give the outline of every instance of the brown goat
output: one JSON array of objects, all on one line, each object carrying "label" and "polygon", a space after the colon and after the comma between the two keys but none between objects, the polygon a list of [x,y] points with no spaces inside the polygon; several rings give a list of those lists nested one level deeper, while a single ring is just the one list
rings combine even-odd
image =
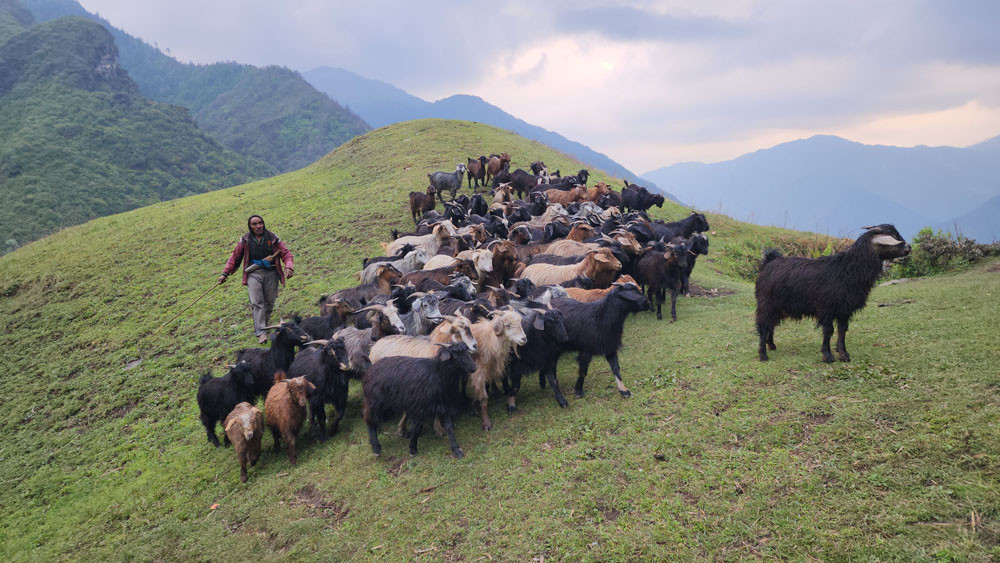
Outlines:
[{"label": "brown goat", "polygon": [[491,250],[493,254],[493,266],[492,270],[486,277],[484,281],[485,285],[501,286],[506,284],[515,274],[518,260],[514,243],[505,240],[501,240],[490,244],[487,248]]},{"label": "brown goat", "polygon": [[247,467],[255,465],[260,455],[262,438],[264,431],[264,417],[262,412],[248,402],[241,402],[225,418],[224,427],[226,435],[233,445],[241,470],[241,482],[247,482]]},{"label": "brown goat", "polygon": [[365,302],[369,301],[376,295],[391,295],[392,287],[403,275],[394,267],[387,264],[378,267],[375,279],[372,283],[363,284],[350,288],[340,290],[325,299],[321,305],[321,312],[328,309],[337,301],[347,302],[356,310]]},{"label": "brown goat", "polygon": [[296,465],[296,437],[301,428],[307,414],[308,392],[317,388],[303,377],[287,379],[282,371],[275,376],[276,382],[271,388],[265,400],[266,424],[270,428],[274,441],[274,452],[280,452],[280,439],[283,438],[287,444],[287,452],[291,464]]},{"label": "brown goat", "polygon": [[605,298],[612,289],[614,285],[631,284],[638,288],[638,284],[632,276],[628,275],[622,275],[615,281],[613,285],[605,289],[597,289],[565,288],[569,297],[577,301],[584,302],[591,302],[598,301]]},{"label": "brown goat", "polygon": [[565,240],[571,240],[579,242],[582,242],[586,239],[595,236],[596,232],[593,226],[586,223],[578,223],[572,227],[570,231],[565,238]]},{"label": "brown goat", "polygon": [[558,203],[565,206],[578,201],[583,201],[587,196],[587,187],[578,185],[567,191],[556,189],[544,190],[547,196],[550,204]]},{"label": "brown goat", "polygon": [[497,155],[491,155],[487,162],[486,171],[486,177],[485,181],[487,182],[494,177],[502,170],[503,170],[505,165],[508,167],[511,161],[509,154],[504,152]]},{"label": "brown goat", "polygon": [[415,225],[419,223],[419,219],[425,213],[435,208],[435,200],[436,190],[432,184],[426,188],[426,193],[416,192],[410,192],[409,196],[410,210]]},{"label": "brown goat", "polygon": [[581,262],[569,265],[533,264],[524,268],[518,277],[530,279],[537,286],[559,284],[581,276],[585,276],[594,279],[606,272],[613,271],[617,273],[623,266],[608,248],[603,248],[588,253]]},{"label": "brown goat", "polygon": [[[486,184],[485,179],[487,159],[481,155],[478,159],[468,158],[466,167],[467,171],[467,176],[470,190],[477,191],[481,182],[485,188]],[[475,187],[473,187],[473,180],[475,180]]]},{"label": "brown goat", "polygon": [[610,193],[610,188],[605,182],[598,182],[592,187],[587,189],[587,193],[585,199],[588,201],[597,202],[601,197]]}]

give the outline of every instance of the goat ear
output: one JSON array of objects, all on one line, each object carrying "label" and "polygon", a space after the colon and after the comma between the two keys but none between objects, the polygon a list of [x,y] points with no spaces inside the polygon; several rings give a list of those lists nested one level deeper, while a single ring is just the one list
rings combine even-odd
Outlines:
[{"label": "goat ear", "polygon": [[504,320],[499,318],[492,321],[492,326],[494,333],[498,336],[502,334],[504,330]]},{"label": "goat ear", "polygon": [[238,417],[233,417],[225,427],[223,432],[227,432],[239,421]]},{"label": "goat ear", "polygon": [[536,314],[535,318],[532,325],[534,329],[540,331],[544,330],[544,317],[540,314]]},{"label": "goat ear", "polygon": [[895,246],[903,243],[903,241],[899,241],[894,237],[890,235],[883,235],[874,236],[871,243],[875,245],[888,246]]}]

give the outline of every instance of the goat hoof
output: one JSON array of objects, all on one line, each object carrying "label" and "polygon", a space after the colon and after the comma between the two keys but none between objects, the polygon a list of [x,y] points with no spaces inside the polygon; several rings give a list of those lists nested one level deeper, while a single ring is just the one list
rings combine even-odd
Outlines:
[{"label": "goat hoof", "polygon": [[625,398],[629,398],[631,397],[631,393],[630,390],[626,390],[622,391],[619,391],[622,397]]},{"label": "goat hoof", "polygon": [[584,397],[585,395],[585,393],[583,389],[575,389],[574,391],[577,397]]},{"label": "goat hoof", "polygon": [[833,361],[834,361],[832,356],[823,356],[823,362],[826,363],[833,363]]},{"label": "goat hoof", "polygon": [[767,346],[769,350],[773,351],[776,350],[776,345],[772,343],[769,343]]},{"label": "goat hoof", "polygon": [[453,454],[456,459],[460,459],[464,458],[464,454],[461,449],[454,449]]},{"label": "goat hoof", "polygon": [[842,355],[840,355],[839,360],[839,361],[844,362],[850,362],[850,356],[846,354]]},{"label": "goat hoof", "polygon": [[514,405],[508,405],[507,408],[508,413],[510,414],[514,414],[516,410],[516,406]]},{"label": "goat hoof", "polygon": [[564,399],[560,399],[562,400],[557,400],[557,402],[561,408],[567,408],[568,406],[568,402]]}]

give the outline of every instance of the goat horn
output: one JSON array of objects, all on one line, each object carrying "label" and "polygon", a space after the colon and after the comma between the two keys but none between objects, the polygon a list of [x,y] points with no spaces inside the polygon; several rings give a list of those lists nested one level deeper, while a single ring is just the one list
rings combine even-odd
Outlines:
[{"label": "goat horn", "polygon": [[315,340],[305,343],[305,346],[315,345],[319,345],[326,346],[329,342],[329,340],[325,339],[321,339],[319,340]]},{"label": "goat horn", "polygon": [[275,330],[281,328],[281,327],[280,323],[279,325],[271,325],[263,327],[262,326],[262,330]]}]

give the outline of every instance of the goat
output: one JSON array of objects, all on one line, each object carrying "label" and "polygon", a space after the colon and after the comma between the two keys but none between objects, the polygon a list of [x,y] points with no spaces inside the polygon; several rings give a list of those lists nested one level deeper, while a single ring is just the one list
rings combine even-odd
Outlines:
[{"label": "goat", "polygon": [[414,191],[409,193],[409,200],[411,215],[415,225],[418,223],[418,217],[422,217],[423,214],[432,210],[435,208],[435,198],[436,190],[435,186],[431,185],[426,188],[426,193],[418,192]]},{"label": "goat", "polygon": [[431,279],[443,284],[449,283],[452,278],[457,275],[463,275],[473,278],[477,278],[476,264],[471,260],[466,260],[462,259],[454,261],[454,265],[428,270],[427,269],[413,272],[407,274],[402,277],[399,283],[404,285],[410,283],[417,285],[424,280]]},{"label": "goat", "polygon": [[489,384],[498,382],[504,375],[507,362],[514,346],[525,345],[526,337],[521,324],[523,316],[512,310],[491,312],[492,318],[479,321],[471,325],[471,332],[476,341],[478,348],[473,354],[476,366],[475,372],[469,377],[469,386],[472,390],[473,398],[478,402],[482,421],[483,429],[488,431],[493,427],[487,411],[488,401],[487,388]]},{"label": "goat", "polygon": [[247,482],[247,468],[255,465],[259,458],[261,450],[261,443],[264,430],[264,416],[262,412],[248,402],[239,402],[225,419],[224,430],[227,440],[233,444],[235,453],[241,469],[240,476],[241,482]]},{"label": "goat", "polygon": [[531,174],[519,168],[510,174],[510,182],[519,199],[523,197],[523,194],[532,192],[536,187],[542,183],[542,177]]},{"label": "goat", "polygon": [[[477,159],[469,158],[466,166],[469,185],[469,189],[474,192],[478,190],[480,183],[481,182],[485,188],[486,183],[485,179],[487,163],[487,159],[485,156],[481,156]],[[472,184],[475,179],[475,188]]]},{"label": "goat", "polygon": [[[197,401],[200,412],[200,419],[206,430],[208,441],[216,447],[220,445],[215,433],[215,425],[223,421],[236,405],[243,402],[254,402],[255,398],[253,373],[250,364],[242,361],[231,367],[224,376],[213,378],[209,371],[201,376],[197,393]],[[223,439],[228,446],[230,440],[226,435]]]},{"label": "goat", "polygon": [[363,259],[362,267],[365,268],[373,263],[382,262],[391,262],[402,258],[414,250],[415,250],[415,246],[411,244],[404,244],[397,252],[394,256],[390,256],[370,257]]},{"label": "goat", "polygon": [[297,325],[314,340],[328,338],[340,327],[344,325],[346,320],[354,311],[353,306],[342,300],[338,300],[326,305],[327,296],[321,296],[318,304],[321,308],[321,315],[305,318]]},{"label": "goat", "polygon": [[380,273],[378,268],[382,266],[392,266],[399,274],[404,274],[423,269],[426,264],[431,258],[427,251],[421,248],[409,253],[405,256],[396,260],[385,262],[371,263],[360,272],[354,275],[364,284],[369,284],[373,283]]},{"label": "goat", "polygon": [[265,400],[266,425],[270,428],[274,441],[274,449],[276,453],[280,452],[280,439],[284,439],[287,445],[287,453],[291,464],[296,465],[296,437],[305,419],[309,391],[315,390],[315,385],[301,377],[286,379],[284,373],[279,373]]},{"label": "goat", "polygon": [[495,180],[493,186],[496,187],[496,178],[499,173],[509,167],[511,159],[508,154],[505,152],[498,155],[491,155],[488,160],[486,170],[486,176],[485,180],[488,181],[491,177]]},{"label": "goat", "polygon": [[[516,409],[516,399],[523,376],[538,371],[541,383],[545,376],[543,369],[553,363],[552,357],[558,358],[560,348],[569,338],[565,327],[563,314],[557,310],[528,309],[521,324],[528,340],[525,345],[519,347],[511,359],[507,371],[507,379],[509,383],[507,411],[512,414]],[[568,404],[560,394],[557,398],[559,405],[565,408]]]},{"label": "goat", "polygon": [[410,435],[409,451],[412,456],[418,454],[417,441],[422,432],[425,419],[440,418],[448,437],[453,455],[460,460],[464,455],[454,436],[453,416],[458,384],[462,380],[477,368],[464,342],[438,346],[435,355],[429,358],[390,357],[374,362],[364,378],[363,387],[363,405],[364,419],[368,427],[370,445],[374,454],[380,457],[382,449],[377,436],[380,424],[401,414],[414,422]]},{"label": "goat", "polygon": [[436,324],[442,321],[443,317],[439,309],[439,297],[431,293],[421,295],[414,300],[409,313],[403,316],[403,322],[405,329],[399,333],[411,336],[420,336],[428,334]]},{"label": "goat", "polygon": [[695,266],[698,255],[707,255],[709,250],[709,240],[704,234],[695,234],[690,241],[689,255],[687,258],[687,266],[684,272],[682,283],[681,293],[690,297],[689,278]]},{"label": "goat", "polygon": [[619,272],[622,266],[620,261],[607,249],[602,249],[589,252],[580,263],[560,266],[545,264],[532,264],[525,267],[518,277],[529,279],[537,285],[558,284],[580,276],[586,276],[594,279],[600,272],[607,271]]},{"label": "goat", "polygon": [[547,168],[543,161],[537,161],[532,163],[531,163],[529,167],[533,175],[541,176],[543,171],[547,172]]},{"label": "goat", "polygon": [[418,248],[422,248],[431,256],[437,254],[440,247],[452,234],[453,227],[451,224],[439,223],[431,229],[431,234],[412,236],[406,236],[398,238],[390,243],[381,243],[385,251],[385,255],[395,254],[404,244],[411,244]]},{"label": "goat", "polygon": [[441,171],[428,174],[429,181],[430,185],[434,187],[442,203],[444,202],[444,191],[450,192],[452,201],[455,199],[457,191],[461,186],[466,170],[465,164],[460,163],[456,165],[456,169],[454,173],[440,172]]},{"label": "goat", "polygon": [[338,339],[312,341],[307,344],[322,348],[305,348],[296,357],[289,369],[288,376],[292,378],[303,377],[315,386],[315,391],[309,392],[310,422],[311,429],[317,433],[321,442],[327,438],[325,403],[332,403],[336,411],[336,417],[331,421],[329,435],[336,434],[345,412],[348,395],[348,381],[346,373],[349,369],[349,359],[345,341]]},{"label": "goat", "polygon": [[687,266],[687,257],[689,248],[685,239],[678,237],[669,243],[665,243],[661,241],[646,249],[637,262],[636,271],[636,279],[642,288],[648,286],[648,295],[651,301],[655,298],[656,302],[657,319],[662,320],[661,308],[668,287],[671,293],[671,320],[676,322],[676,298],[682,287],[683,276]]},{"label": "goat", "polygon": [[670,240],[676,237],[690,238],[693,233],[708,231],[710,228],[705,215],[696,212],[692,210],[690,215],[678,221],[667,223],[660,221],[656,221],[650,224],[652,228],[655,238],[661,238],[665,240]]},{"label": "goat", "polygon": [[295,348],[311,340],[310,336],[297,325],[302,320],[296,316],[292,320],[283,322],[279,325],[263,327],[267,330],[276,330],[270,337],[271,344],[269,348],[253,348],[239,350],[236,355],[236,362],[246,362],[253,374],[255,397],[265,397],[273,384],[276,373],[287,371],[295,356]]},{"label": "goat", "polygon": [[636,211],[645,211],[654,205],[658,207],[662,207],[664,202],[664,197],[659,194],[652,194],[644,187],[633,184],[629,184],[626,180],[621,196],[622,204],[626,212],[631,210]]},{"label": "goat", "polygon": [[767,361],[767,348],[775,351],[773,336],[775,327],[785,318],[801,319],[806,316],[813,317],[823,330],[822,357],[824,362],[830,363],[834,360],[829,346],[835,319],[838,326],[837,350],[840,361],[851,361],[846,346],[846,334],[851,317],[865,306],[869,293],[883,270],[882,261],[908,256],[911,249],[893,225],[883,224],[869,228],[845,251],[814,259],[794,257],[783,257],[777,250],[770,250],[764,255],[755,286],[756,303],[756,325],[759,337],[759,360]]},{"label": "goat", "polygon": [[[565,325],[569,339],[561,346],[560,351],[576,350],[579,373],[575,387],[575,394],[581,398],[584,394],[583,385],[592,357],[597,354],[604,355],[614,375],[617,388],[622,397],[630,397],[631,393],[622,381],[617,351],[621,346],[624,322],[627,314],[649,309],[650,303],[632,283],[615,286],[603,300],[591,303],[581,303],[569,298],[553,299],[552,306],[563,313]],[[559,400],[562,395],[555,375],[558,358],[557,354],[545,369],[547,380],[561,405],[566,399]]]}]

